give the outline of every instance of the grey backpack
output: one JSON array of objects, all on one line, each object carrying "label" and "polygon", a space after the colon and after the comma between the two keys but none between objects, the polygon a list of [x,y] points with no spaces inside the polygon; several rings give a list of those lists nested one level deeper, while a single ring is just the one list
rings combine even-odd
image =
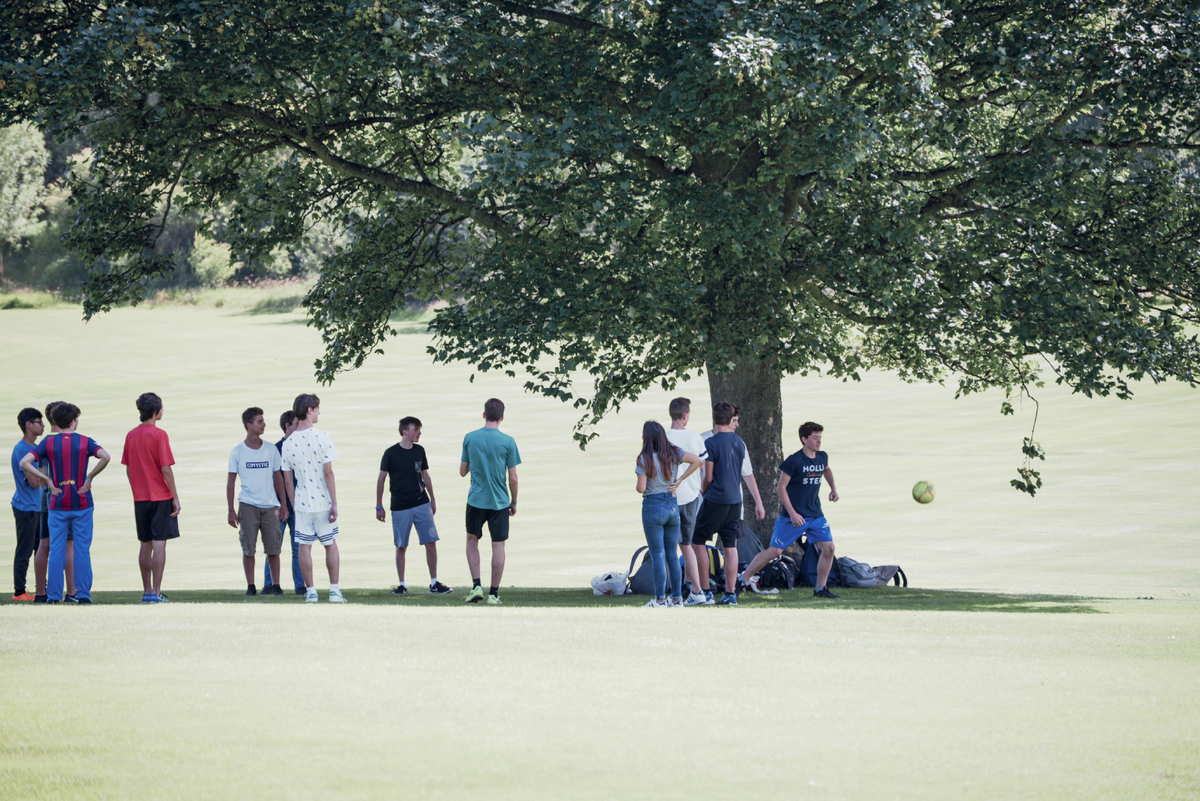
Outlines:
[{"label": "grey backpack", "polygon": [[837,561],[838,565],[839,585],[847,587],[856,588],[868,588],[878,586],[878,577],[871,566],[848,557],[839,557]]}]

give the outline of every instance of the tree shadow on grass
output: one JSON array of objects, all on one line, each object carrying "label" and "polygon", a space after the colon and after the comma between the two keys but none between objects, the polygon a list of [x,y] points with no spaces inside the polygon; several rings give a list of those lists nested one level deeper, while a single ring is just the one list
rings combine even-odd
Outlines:
[{"label": "tree shadow on grass", "polygon": [[294,312],[301,307],[304,295],[287,296],[262,299],[253,306],[240,313],[246,316],[255,316],[271,314],[286,314]]},{"label": "tree shadow on grass", "polygon": [[[853,610],[911,612],[989,612],[1050,614],[1104,614],[1099,607],[1107,599],[1094,597],[1044,594],[1019,594],[889,587],[869,589],[837,589],[838,600],[814,598],[810,589],[799,588],[774,595],[741,594],[738,608],[760,609]],[[501,595],[504,607],[527,608],[600,608],[639,607],[647,602],[647,595],[595,596],[590,589],[558,588],[503,588]],[[389,589],[343,589],[346,599],[353,604],[404,607],[463,607],[467,589],[460,588],[450,595],[434,596],[417,583],[404,596],[393,595]],[[168,592],[171,602],[262,605],[303,604],[305,599],[288,589],[284,595],[246,597],[241,590],[181,590]],[[93,595],[96,605],[141,605],[141,594],[137,592],[98,592]],[[320,604],[328,603],[327,591],[320,590]],[[33,607],[28,603],[5,602],[10,604]]]}]

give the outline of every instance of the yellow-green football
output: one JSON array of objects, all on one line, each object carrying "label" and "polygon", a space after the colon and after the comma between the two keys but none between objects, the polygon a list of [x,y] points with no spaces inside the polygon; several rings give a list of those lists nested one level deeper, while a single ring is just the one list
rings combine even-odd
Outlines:
[{"label": "yellow-green football", "polygon": [[927,504],[933,501],[935,496],[933,484],[927,481],[919,481],[913,486],[912,495],[915,501],[922,504]]}]

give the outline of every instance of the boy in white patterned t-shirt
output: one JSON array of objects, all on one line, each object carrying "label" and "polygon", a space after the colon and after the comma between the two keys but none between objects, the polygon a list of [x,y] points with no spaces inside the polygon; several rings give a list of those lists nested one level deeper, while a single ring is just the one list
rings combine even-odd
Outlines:
[{"label": "boy in white patterned t-shirt", "polygon": [[315,604],[318,600],[313,578],[312,545],[318,539],[325,548],[326,564],[330,581],[329,602],[345,603],[339,585],[340,557],[336,540],[338,533],[337,520],[338,514],[335,483],[332,462],[338,457],[331,436],[315,428],[320,412],[320,400],[316,395],[302,394],[295,399],[293,409],[298,425],[294,433],[284,441],[282,460],[285,487],[295,512],[295,534],[299,549],[300,567],[306,587],[306,602]]}]

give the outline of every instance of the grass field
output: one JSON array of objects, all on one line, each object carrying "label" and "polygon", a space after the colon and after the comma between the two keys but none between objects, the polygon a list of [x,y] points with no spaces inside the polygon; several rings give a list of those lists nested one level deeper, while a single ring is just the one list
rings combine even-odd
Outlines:
[{"label": "grass field", "polygon": [[[631,599],[594,598],[586,587],[592,575],[623,567],[642,540],[632,468],[641,421],[666,418],[667,393],[651,392],[602,424],[599,439],[583,453],[571,443],[572,409],[521,393],[521,380],[430,364],[421,320],[402,322],[386,353],[325,389],[311,379],[320,344],[283,289],[115,311],[84,326],[73,307],[0,311],[0,410],[67,399],[84,409],[80,427],[118,457],[140,391],[163,395],[183,501],[182,538],[170,545],[165,587],[174,604],[141,608],[129,492],[118,464],[97,480],[96,608],[0,606],[0,798],[462,797],[624,799],[751,795],[769,798],[1200,798],[1200,542],[1199,394],[1180,385],[1142,386],[1133,402],[1080,399],[1055,386],[1038,393],[1046,488],[1033,501],[1009,488],[1033,409],[1001,418],[995,394],[955,401],[946,387],[906,385],[881,373],[854,384],[806,377],[784,381],[786,449],[796,448],[795,429],[806,418],[821,422],[843,500],[827,509],[842,555],[905,567],[912,588],[849,592],[836,604],[818,604],[802,591],[749,600],[737,609],[643,610]],[[345,608],[297,604],[297,598],[244,599],[237,534],[225,524],[224,470],[245,406],[260,405],[276,417],[299,391],[322,396],[322,426],[337,442]],[[462,434],[479,425],[482,401],[495,394],[509,405],[504,427],[522,448],[521,493],[500,609],[464,608],[461,515],[467,487],[456,471]],[[448,598],[395,598],[390,529],[372,518],[378,460],[403,414],[421,416],[440,508],[440,577],[459,591]],[[907,496],[918,477],[937,484],[938,500],[922,508]],[[709,401],[703,379],[681,390],[701,411]],[[426,573],[421,558],[410,558],[408,583],[418,586]]]}]

